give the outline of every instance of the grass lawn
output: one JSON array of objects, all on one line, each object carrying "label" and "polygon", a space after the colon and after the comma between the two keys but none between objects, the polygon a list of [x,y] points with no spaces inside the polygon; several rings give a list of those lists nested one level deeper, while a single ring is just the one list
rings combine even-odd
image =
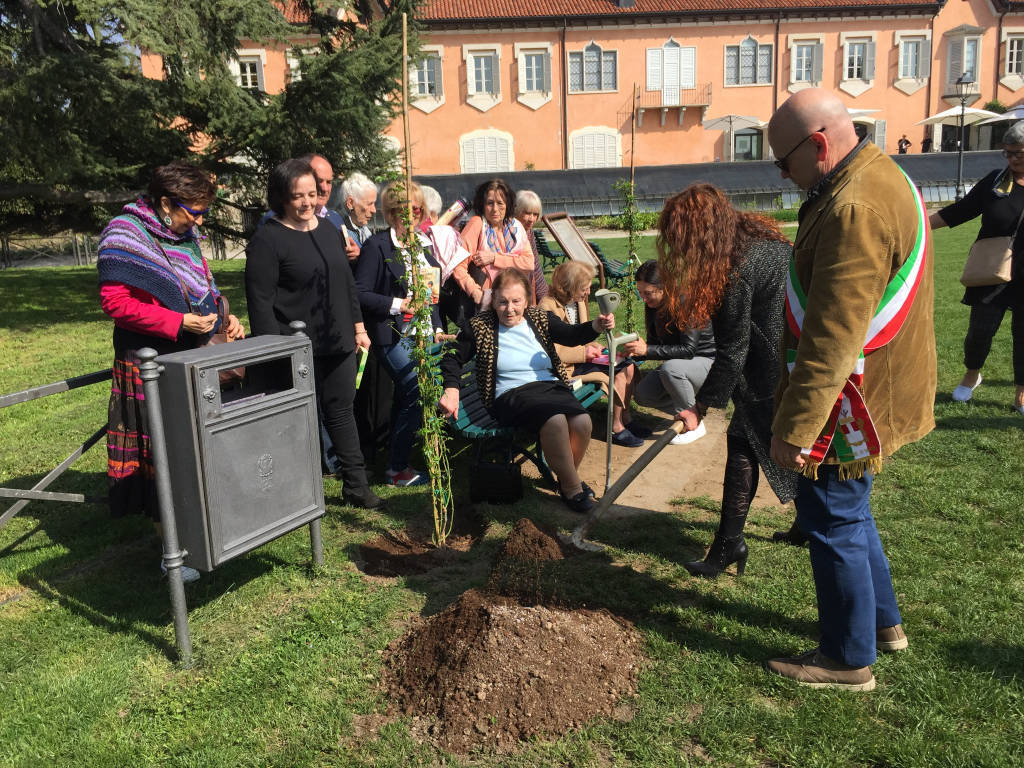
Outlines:
[{"label": "grass lawn", "polygon": [[[1000,332],[973,403],[953,403],[948,394],[961,376],[961,345],[967,319],[957,280],[974,229],[936,232],[936,325],[939,353],[938,428],[924,440],[901,450],[875,482],[874,507],[912,644],[908,652],[878,659],[876,692],[857,696],[811,691],[767,675],[761,662],[776,654],[803,651],[815,643],[816,613],[807,552],[767,542],[771,531],[789,524],[788,509],[756,508],[750,518],[750,563],[745,577],[706,582],[689,578],[681,563],[701,554],[717,519],[710,499],[681,499],[674,514],[653,514],[599,527],[595,534],[610,550],[578,560],[565,592],[633,620],[646,637],[648,658],[629,722],[600,721],[562,738],[530,742],[517,756],[453,758],[414,741],[402,719],[369,734],[362,723],[387,706],[378,686],[381,651],[416,614],[434,614],[467,588],[483,585],[495,550],[514,521],[524,515],[566,526],[572,521],[528,489],[522,504],[489,508],[493,521],[483,545],[439,571],[398,581],[366,578],[352,565],[358,544],[429,510],[423,489],[392,490],[385,515],[341,507],[339,485],[327,480],[328,513],[324,521],[325,569],[311,577],[307,533],[301,529],[218,569],[187,590],[197,666],[185,671],[170,661],[173,639],[166,585],[158,573],[159,541],[146,520],[110,520],[105,507],[34,502],[0,532],[0,766],[375,766],[748,766],[1020,766],[1024,760],[1024,441],[1024,417],[1014,414],[1008,321]],[[100,312],[93,268],[0,271],[0,394],[109,367],[111,325]],[[108,387],[99,385],[0,410],[0,485],[29,487],[104,422]],[[103,494],[102,442],[51,489]],[[215,264],[218,280],[240,315],[244,310],[241,262]],[[625,240],[602,240],[607,255],[622,259]],[[465,454],[455,460],[456,487],[465,486]],[[646,240],[640,257],[653,257],[653,242]]]}]

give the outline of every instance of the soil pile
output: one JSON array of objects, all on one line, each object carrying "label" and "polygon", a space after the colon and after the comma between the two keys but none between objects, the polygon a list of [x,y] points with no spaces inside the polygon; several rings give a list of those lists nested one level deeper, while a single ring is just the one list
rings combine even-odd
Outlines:
[{"label": "soil pile", "polygon": [[560,605],[564,602],[560,596],[558,577],[559,567],[566,554],[558,541],[554,530],[541,530],[531,520],[524,518],[517,521],[498,554],[488,582],[488,592],[513,598],[523,605]]},{"label": "soil pile", "polygon": [[[524,605],[522,589],[513,597],[471,589],[440,614],[418,621],[410,633],[392,645],[386,653],[384,683],[399,712],[413,718],[413,734],[450,751],[464,753],[482,747],[504,752],[517,749],[520,741],[542,733],[560,734],[597,716],[624,716],[618,699],[634,694],[643,638],[631,624],[604,611],[562,609],[540,605]],[[564,557],[557,542],[523,519],[506,541],[490,579],[514,585],[530,563],[535,567],[552,565]]]},{"label": "soil pile", "polygon": [[409,524],[406,529],[395,532],[388,532],[360,545],[362,568],[368,574],[388,577],[403,576],[421,573],[449,564],[469,552],[483,536],[487,526],[486,520],[468,505],[461,505],[454,517],[454,527],[444,547],[438,548],[432,544],[432,518],[423,517]]}]

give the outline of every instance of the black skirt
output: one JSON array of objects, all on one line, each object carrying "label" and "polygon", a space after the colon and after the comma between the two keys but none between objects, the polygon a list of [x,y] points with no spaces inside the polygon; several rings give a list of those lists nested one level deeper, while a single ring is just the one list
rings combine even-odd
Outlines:
[{"label": "black skirt", "polygon": [[524,384],[504,393],[494,401],[493,415],[502,426],[514,426],[536,432],[554,415],[572,416],[588,413],[570,389],[560,381],[541,381]]}]

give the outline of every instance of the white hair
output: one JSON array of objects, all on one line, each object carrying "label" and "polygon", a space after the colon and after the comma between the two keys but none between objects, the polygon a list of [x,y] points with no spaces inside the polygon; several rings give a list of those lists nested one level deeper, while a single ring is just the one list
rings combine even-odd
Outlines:
[{"label": "white hair", "polygon": [[424,197],[424,202],[428,213],[432,219],[436,219],[440,215],[443,204],[442,197],[436,189],[428,185],[421,185],[421,189]]},{"label": "white hair", "polygon": [[1024,145],[1024,120],[1014,123],[1005,133],[1002,141],[1004,145],[1013,145],[1017,146]]},{"label": "white hair", "polygon": [[524,212],[536,212],[539,216],[542,212],[542,204],[538,195],[533,190],[520,190],[515,197],[513,212],[516,216]]},{"label": "white hair", "polygon": [[350,197],[354,199],[358,198],[363,194],[372,191],[376,197],[377,191],[377,185],[361,172],[352,172],[346,176],[342,186],[343,199],[346,200]]}]

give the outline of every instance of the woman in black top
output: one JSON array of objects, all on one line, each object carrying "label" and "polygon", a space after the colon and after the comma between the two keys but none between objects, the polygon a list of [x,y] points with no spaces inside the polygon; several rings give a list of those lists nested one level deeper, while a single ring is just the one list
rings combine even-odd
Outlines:
[{"label": "woman in black top", "polygon": [[727,451],[720,525],[705,559],[684,564],[692,575],[714,578],[730,564],[736,562],[738,574],[742,574],[748,555],[743,533],[746,516],[757,489],[759,467],[783,504],[795,496],[798,475],[777,465],[770,458],[770,430],[774,409],[774,393],[781,374],[781,342],[784,320],[785,279],[792,248],[773,221],[752,213],[737,211],[720,190],[709,184],[695,184],[668,200],[658,222],[659,271],[665,290],[666,313],[678,327],[704,327],[710,318],[715,336],[715,358],[693,406],[676,415],[690,431],[698,428],[708,407],[724,408],[730,399],[736,407],[727,432]]},{"label": "woman in black top", "polygon": [[245,282],[252,334],[290,334],[289,321],[302,320],[312,344],[317,393],[325,426],[339,457],[344,501],[355,506],[378,509],[383,502],[369,489],[352,411],[356,373],[356,347],[368,349],[371,343],[364,328],[356,289],[340,232],[314,214],[317,192],[314,172],[307,162],[291,158],[273,169],[268,180],[268,204],[275,215],[259,228],[248,244]]},{"label": "woman in black top", "polygon": [[[1012,246],[1011,282],[992,286],[968,287],[961,302],[971,307],[968,329],[964,344],[965,375],[952,394],[953,400],[963,402],[971,399],[974,391],[982,381],[981,370],[991,348],[992,340],[1007,310],[1013,311],[1011,327],[1013,350],[1014,381],[1016,386],[1014,409],[1024,416],[1024,319],[1017,311],[1024,302],[1024,281],[1019,250],[1024,247],[1024,238],[1016,237]],[[933,230],[946,226],[953,227],[981,216],[981,225],[977,239],[1012,235],[1017,231],[1024,207],[1024,120],[1015,124],[1005,133],[1003,153],[1008,162],[1007,168],[994,170],[979,181],[963,199],[932,214],[929,221]]]}]

